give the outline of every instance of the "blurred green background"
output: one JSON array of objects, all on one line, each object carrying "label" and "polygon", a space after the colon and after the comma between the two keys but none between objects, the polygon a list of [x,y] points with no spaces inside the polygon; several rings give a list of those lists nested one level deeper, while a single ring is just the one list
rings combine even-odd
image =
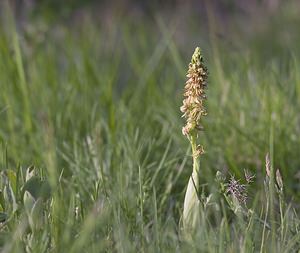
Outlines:
[{"label": "blurred green background", "polygon": [[[160,112],[148,118],[149,122],[160,114],[167,115],[153,130],[163,128],[164,124],[173,126],[168,138],[176,138],[177,146],[184,149],[187,145],[180,133],[181,122],[178,109],[188,61],[194,47],[198,45],[202,48],[211,73],[208,105],[209,113],[204,139],[208,158],[216,161],[208,167],[227,167],[235,172],[244,167],[261,168],[261,161],[269,146],[270,114],[275,113],[275,154],[276,165],[284,170],[287,180],[295,179],[299,164],[298,151],[299,137],[298,101],[299,89],[298,71],[299,51],[299,2],[272,0],[266,1],[136,1],[36,1],[23,1],[8,1],[14,14],[16,26],[9,21],[4,1],[1,5],[2,53],[2,70],[9,68],[2,76],[2,100],[2,140],[19,157],[15,163],[38,159],[40,148],[26,147],[32,154],[23,151],[29,140],[23,136],[19,139],[18,133],[23,131],[24,103],[28,100],[30,115],[34,131],[29,139],[33,142],[42,141],[37,136],[41,119],[49,117],[57,130],[58,141],[63,141],[67,136],[77,134],[84,137],[93,126],[89,126],[93,112],[96,121],[101,119],[109,124],[112,111],[118,112],[117,104],[122,100],[130,111],[140,110],[139,105]],[[15,50],[11,39],[14,29],[18,31],[27,88],[18,88],[18,78],[11,53],[5,49]],[[168,105],[156,103],[156,99],[169,101]],[[76,110],[86,112],[76,120]],[[137,115],[131,120],[139,122],[141,115]],[[116,123],[126,116],[114,117]],[[145,128],[137,123],[133,128]],[[24,92],[28,98],[22,98]]]},{"label": "blurred green background", "polygon": [[[59,204],[58,221],[69,219],[72,224],[57,223],[49,234],[58,249],[72,248],[71,252],[78,252],[85,247],[92,252],[101,244],[103,248],[116,249],[115,238],[119,238],[126,252],[133,252],[144,242],[156,252],[151,240],[153,236],[175,249],[180,242],[176,238],[186,184],[191,172],[192,161],[188,141],[180,132],[184,123],[180,112],[185,76],[190,58],[196,46],[200,46],[209,70],[208,99],[206,105],[209,115],[202,121],[205,129],[201,136],[201,142],[206,152],[201,159],[201,183],[207,192],[215,187],[215,174],[217,170],[241,178],[246,168],[256,174],[256,182],[249,195],[249,202],[258,198],[265,174],[265,156],[269,151],[274,168],[280,168],[284,181],[286,198],[299,200],[300,160],[299,151],[300,137],[300,4],[298,0],[233,1],[157,1],[80,1],[21,0],[17,1],[0,1],[0,164],[1,170],[35,165],[43,176],[54,184],[59,178],[60,192],[53,197]],[[90,227],[89,212],[106,209],[97,219],[94,237],[89,237]],[[82,218],[71,217],[69,207],[78,203]],[[74,236],[80,235],[79,239],[73,242]],[[293,206],[300,208],[295,200]]]},{"label": "blurred green background", "polygon": [[[114,149],[115,143],[131,133],[130,142],[137,133],[141,142],[154,139],[157,144],[149,161],[155,162],[170,140],[174,159],[183,159],[188,145],[180,130],[183,123],[180,117],[179,107],[181,102],[187,64],[195,46],[199,45],[203,50],[210,73],[209,98],[207,104],[209,115],[204,123],[206,129],[203,135],[203,144],[207,153],[203,159],[203,166],[207,173],[205,180],[212,180],[216,169],[229,171],[240,176],[243,168],[249,168],[259,175],[263,173],[264,157],[270,147],[270,127],[274,124],[274,165],[282,169],[285,180],[291,183],[289,190],[297,193],[300,159],[298,154],[299,142],[299,31],[299,3],[295,1],[164,1],[49,1],[8,1],[12,15],[4,1],[1,5],[1,57],[2,61],[1,88],[1,140],[7,151],[7,160],[11,166],[21,163],[43,165],[45,145],[44,134],[49,123],[53,132],[58,163],[68,171],[72,170],[61,155],[76,142],[82,141],[94,132],[100,131],[101,148],[107,153],[107,147]],[[18,39],[14,39],[15,30],[18,34]]]}]

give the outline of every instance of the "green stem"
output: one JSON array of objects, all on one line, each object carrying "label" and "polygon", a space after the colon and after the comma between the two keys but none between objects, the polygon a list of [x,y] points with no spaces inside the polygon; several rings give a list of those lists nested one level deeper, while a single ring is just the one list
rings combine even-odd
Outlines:
[{"label": "green stem", "polygon": [[270,195],[269,193],[270,210],[270,214],[271,232],[271,238],[272,252],[275,252],[276,234],[275,212],[274,207],[275,209],[275,182],[274,163],[274,120],[271,115],[270,137],[270,163],[271,168],[270,175],[269,187]]},{"label": "green stem", "polygon": [[193,161],[193,165],[192,178],[194,183],[195,189],[197,193],[197,194],[199,198],[199,173],[200,165],[199,167],[200,160],[199,156],[197,153],[197,146],[196,137],[195,135],[191,135],[190,137],[190,141],[192,148]]}]

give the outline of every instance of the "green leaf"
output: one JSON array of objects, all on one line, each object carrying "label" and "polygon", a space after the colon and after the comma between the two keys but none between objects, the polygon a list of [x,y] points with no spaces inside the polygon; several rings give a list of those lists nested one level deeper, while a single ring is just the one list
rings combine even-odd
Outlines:
[{"label": "green leaf", "polygon": [[7,220],[8,216],[6,213],[2,212],[0,212],[0,223],[5,222]]},{"label": "green leaf", "polygon": [[6,170],[5,173],[10,183],[12,189],[15,195],[16,195],[17,191],[16,182],[16,175],[15,171],[8,169],[10,170]]},{"label": "green leaf", "polygon": [[48,181],[42,180],[38,177],[36,176],[32,176],[24,185],[22,189],[22,192],[28,191],[35,199],[38,199],[40,197],[45,200],[49,199],[51,195],[51,189],[49,184]]},{"label": "green leaf", "polygon": [[10,183],[11,182],[7,181],[5,186],[4,189],[4,197],[5,201],[6,211],[13,213],[17,210],[18,207],[15,196]]},{"label": "green leaf", "polygon": [[35,201],[34,197],[29,193],[31,192],[25,191],[23,199],[23,203],[24,203],[25,210],[28,216],[30,216],[32,208],[34,207]]},{"label": "green leaf", "polygon": [[4,196],[2,190],[0,190],[0,203],[2,210],[5,210],[6,207],[5,202]]},{"label": "green leaf", "polygon": [[33,207],[31,211],[30,218],[31,221],[30,221],[32,229],[35,230],[42,228],[43,222],[43,202],[41,198],[40,198],[36,200]]},{"label": "green leaf", "polygon": [[26,173],[26,177],[25,181],[26,181],[30,180],[34,175],[35,177],[36,172],[35,174],[35,168],[32,164],[31,166],[27,168]]},{"label": "green leaf", "polygon": [[27,191],[25,191],[23,200],[25,209],[28,219],[29,224],[32,230],[36,230],[41,228],[43,223],[43,200],[40,198],[36,199]]}]

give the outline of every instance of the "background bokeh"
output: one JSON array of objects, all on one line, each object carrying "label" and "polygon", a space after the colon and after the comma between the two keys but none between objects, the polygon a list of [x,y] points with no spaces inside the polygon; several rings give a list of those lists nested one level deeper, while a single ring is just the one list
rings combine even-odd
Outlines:
[{"label": "background bokeh", "polygon": [[[298,155],[299,134],[298,103],[299,86],[297,70],[299,55],[299,5],[298,1],[141,1],[29,1],[5,1],[1,3],[2,35],[2,48],[7,47],[15,50],[10,37],[16,27],[23,56],[26,83],[28,90],[18,88],[18,69],[14,69],[13,62],[1,64],[11,67],[11,73],[6,71],[6,82],[13,82],[14,86],[1,82],[4,89],[1,107],[3,111],[2,140],[9,146],[12,164],[37,162],[43,165],[41,151],[42,140],[38,136],[43,135],[43,131],[39,132],[39,122],[52,122],[59,151],[74,138],[85,138],[96,123],[105,122],[111,131],[120,131],[112,128],[128,116],[118,114],[119,102],[130,111],[133,131],[140,129],[147,131],[167,131],[168,138],[174,139],[176,147],[182,150],[180,156],[184,154],[187,143],[180,133],[181,124],[179,109],[186,67],[193,49],[200,44],[210,71],[210,81],[208,107],[209,115],[203,141],[207,151],[206,158],[203,162],[212,181],[216,169],[225,170],[240,175],[244,166],[260,174],[264,165],[264,155],[269,151],[270,123],[275,117],[275,164],[281,168],[287,181],[293,181],[292,188],[298,187],[296,183],[300,161]],[[142,107],[148,108],[150,116],[146,119]],[[22,124],[24,120],[31,121],[27,130]],[[23,138],[26,131],[33,131],[31,137]],[[13,14],[15,25],[11,22],[10,9]],[[161,142],[162,150],[168,142]],[[5,53],[8,62],[13,60]],[[28,96],[28,100],[23,98],[17,96]],[[89,123],[92,116],[95,123]]]},{"label": "background bokeh", "polygon": [[[245,238],[245,248],[259,251],[266,227],[259,222],[248,231],[238,221],[232,224],[226,210],[221,214],[220,209],[205,213],[207,222],[199,231],[200,243],[193,246],[181,242],[179,225],[185,189],[191,172],[192,162],[188,141],[181,133],[183,122],[180,111],[187,67],[195,47],[200,45],[209,73],[208,98],[206,104],[208,116],[203,119],[204,131],[199,138],[206,152],[201,158],[201,187],[204,196],[217,192],[215,173],[220,170],[228,178],[233,175],[244,184],[244,168],[256,175],[255,181],[249,189],[248,206],[261,215],[268,207],[264,197],[265,157],[269,152],[273,169],[280,169],[284,184],[284,193],[290,210],[299,210],[300,164],[299,148],[300,144],[300,2],[296,0],[266,0],[262,1],[232,0],[143,1],[131,0],[116,1],[68,0],[0,1],[0,168],[24,174],[30,165],[34,165],[43,181],[50,182],[52,189],[51,201],[44,203],[44,233],[31,234],[26,232],[17,240],[12,237],[22,224],[22,198],[16,189],[19,212],[1,232],[1,246],[20,248],[36,245],[36,252],[45,252],[41,249],[52,249],[64,253],[66,248],[73,252],[105,252],[135,252],[144,247],[145,252],[191,252],[190,246],[197,252],[212,252],[218,246],[222,253],[223,241],[234,252],[241,252],[241,238]],[[297,245],[298,220],[293,218],[285,225],[290,228],[278,243],[278,248]],[[265,245],[266,249],[272,243],[266,236]],[[224,230],[214,227],[222,222]]]}]

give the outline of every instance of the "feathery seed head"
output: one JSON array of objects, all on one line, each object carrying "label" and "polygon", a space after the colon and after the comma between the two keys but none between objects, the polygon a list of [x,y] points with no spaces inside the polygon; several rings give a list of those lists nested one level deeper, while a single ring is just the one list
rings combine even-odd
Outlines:
[{"label": "feathery seed head", "polygon": [[271,164],[270,157],[269,153],[267,153],[265,159],[266,163],[265,165],[267,177],[270,177],[271,175]]},{"label": "feathery seed head", "polygon": [[189,67],[187,75],[187,79],[184,92],[184,97],[183,104],[180,109],[183,113],[183,115],[186,119],[186,125],[182,128],[182,132],[184,135],[188,135],[195,130],[202,130],[200,123],[201,116],[205,116],[207,113],[205,108],[203,104],[206,97],[205,93],[205,89],[207,85],[207,77],[208,75],[207,70],[203,63],[203,58],[199,47],[197,47],[192,57]]},{"label": "feathery seed head", "polygon": [[245,179],[248,184],[252,183],[255,177],[255,174],[251,174],[249,171],[249,170],[244,169],[244,173]]},{"label": "feathery seed head", "polygon": [[278,168],[276,171],[276,180],[278,188],[282,191],[283,187],[283,180],[280,172]]},{"label": "feathery seed head", "polygon": [[227,187],[226,193],[228,193],[237,199],[240,203],[245,204],[246,204],[247,198],[247,192],[246,185],[242,184],[232,176],[231,177]]}]

